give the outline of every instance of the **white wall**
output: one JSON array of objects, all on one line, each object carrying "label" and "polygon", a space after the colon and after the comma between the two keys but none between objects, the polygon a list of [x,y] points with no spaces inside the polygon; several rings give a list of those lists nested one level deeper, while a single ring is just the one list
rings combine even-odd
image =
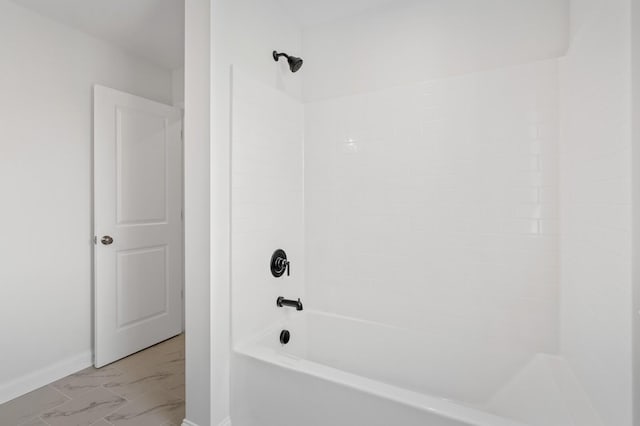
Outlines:
[{"label": "white wall", "polygon": [[219,0],[219,11],[215,14],[221,21],[213,36],[220,44],[220,48],[215,50],[217,60],[214,73],[220,77],[229,77],[231,65],[258,81],[284,92],[295,98],[301,98],[303,73],[291,74],[286,61],[282,59],[276,64],[272,57],[272,51],[276,50],[294,55],[301,55],[302,44],[301,39],[301,29],[294,23],[284,20],[283,11],[276,0],[235,0]]},{"label": "white wall", "polygon": [[314,100],[356,93],[492,68],[556,57],[566,50],[568,19],[568,0],[455,0],[404,0],[329,24],[310,27],[303,34],[304,68],[304,100]]},{"label": "white wall", "polygon": [[461,364],[479,373],[492,363],[496,376],[505,381],[537,353],[558,351],[558,224],[557,177],[558,74],[556,57],[566,49],[568,30],[567,1],[490,1],[486,2],[458,1],[407,1],[329,24],[308,28],[303,32],[305,121],[305,236],[307,303],[312,308],[389,324],[421,332],[450,354],[439,368],[454,374]]},{"label": "white wall", "polygon": [[[400,6],[305,30],[301,49],[295,30],[283,25],[276,7],[269,2],[217,0],[214,30],[214,112],[213,163],[220,165],[217,198],[229,200],[222,184],[228,177],[230,83],[231,63],[256,80],[310,102],[305,111],[305,177],[307,306],[437,332],[431,324],[442,325],[450,340],[478,339],[529,355],[561,349],[607,424],[623,426],[631,424],[630,293],[630,228],[629,49],[628,0],[576,0],[572,2],[572,46],[558,76],[556,57],[566,52],[568,36],[568,1],[404,2]],[[213,308],[219,315],[214,327],[228,337],[228,280],[213,280]],[[301,72],[291,76],[281,63],[276,74],[267,52],[275,48],[301,54],[306,62]],[[228,378],[228,339],[216,348],[221,354],[218,384]],[[557,149],[558,102],[562,108],[563,137],[560,153]],[[211,219],[220,222],[225,216],[213,214]],[[562,234],[558,236],[559,206]],[[558,163],[563,172],[558,186]],[[562,102],[556,98],[560,82]]]},{"label": "white wall", "polygon": [[422,332],[427,340],[438,341],[440,352],[452,351],[439,369],[456,371],[462,364],[480,371],[491,363],[505,381],[536,353],[557,351],[558,264],[557,226],[557,61],[550,60],[311,103],[305,109],[305,222],[307,299],[309,307]]},{"label": "white wall", "polygon": [[[276,89],[259,82],[234,69],[233,75],[232,108],[232,316],[234,346],[281,321],[287,316],[300,314],[289,308],[278,308],[275,303],[278,296],[306,301],[304,292],[303,187],[303,168],[304,108],[301,102]],[[273,277],[269,269],[270,256],[278,248],[284,249],[290,262],[290,275],[285,274],[280,278]]]},{"label": "white wall", "polygon": [[[0,369],[0,402],[23,386],[36,385],[39,379],[81,367],[91,360],[92,310],[91,254],[92,250],[91,206],[92,86],[97,83],[166,103],[171,101],[170,73],[128,55],[110,45],[44,18],[5,0],[0,0],[0,124],[3,134],[0,146],[0,191],[3,209],[0,224],[0,280],[3,290],[0,306],[1,335],[4,341]],[[36,373],[26,382],[22,380],[30,373]]]},{"label": "white wall", "polygon": [[[632,76],[632,150],[633,174],[632,180],[637,183],[632,186],[632,200],[633,204],[632,211],[633,245],[633,307],[632,312],[633,318],[633,371],[634,375],[632,401],[633,399],[633,418],[636,423],[640,420],[640,225],[640,185],[636,184],[640,181],[640,74],[636,71]],[[632,10],[631,26],[632,32],[632,59],[631,70],[640,70],[640,2],[633,2],[631,6]]]},{"label": "white wall", "polygon": [[573,0],[571,42],[567,57],[561,61],[562,117],[562,134],[560,148],[561,192],[561,351],[569,361],[606,425],[631,426],[631,174],[630,91],[630,2],[626,0]]},{"label": "white wall", "polygon": [[171,71],[172,98],[172,104],[179,107],[184,108],[185,96],[185,68],[183,67]]},{"label": "white wall", "polygon": [[[272,0],[212,0],[211,15],[212,89],[211,181],[211,278],[212,364],[211,379],[213,386],[211,424],[217,425],[229,415],[230,364],[232,360],[230,356],[230,278],[229,274],[230,258],[230,203],[231,93],[231,66],[247,73],[250,78],[286,93],[295,98],[301,98],[301,73],[291,74],[283,62],[275,64],[271,56],[272,50],[280,50],[299,55],[301,48],[301,33],[299,28],[283,20],[280,7]],[[269,274],[267,257],[264,273]],[[190,107],[187,101],[186,110],[187,115]]]},{"label": "white wall", "polygon": [[[220,267],[226,260],[223,256],[212,260],[211,253],[211,203],[211,155],[215,151],[211,145],[211,61],[212,51],[211,28],[211,0],[193,0],[185,2],[185,116],[184,120],[185,196],[185,328],[186,374],[186,419],[196,425],[211,425],[212,401],[215,389],[217,399],[221,399],[224,405],[224,397],[219,397],[217,393],[227,394],[228,380],[217,380],[214,385],[214,368],[220,364],[212,359],[214,337],[224,339],[224,328],[229,322],[213,323],[211,279],[212,267]],[[216,198],[224,203],[224,192]],[[221,371],[226,367],[223,361]],[[219,184],[224,188],[224,181]]]}]

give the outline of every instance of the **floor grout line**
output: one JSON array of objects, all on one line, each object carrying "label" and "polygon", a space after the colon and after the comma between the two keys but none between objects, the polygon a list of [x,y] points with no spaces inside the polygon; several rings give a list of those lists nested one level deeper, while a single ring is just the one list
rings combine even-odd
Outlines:
[{"label": "floor grout line", "polygon": [[45,422],[45,424],[50,426],[50,423],[45,420],[42,416],[42,414],[38,416],[38,420],[39,418],[44,424]]},{"label": "floor grout line", "polygon": [[[45,386],[50,389],[63,396],[66,399],[61,403],[56,405],[48,408],[45,411],[38,413],[38,417],[40,417],[45,413],[49,411],[57,408],[63,405],[72,400],[73,400],[73,398],[63,393],[54,387],[50,384],[49,384]],[[47,422],[43,420],[45,419],[42,419],[46,424],[50,424]]]},{"label": "floor grout line", "polygon": [[132,401],[129,399],[117,394],[114,392],[108,389],[103,387],[104,390],[124,400],[124,403],[118,407],[106,414],[100,419],[95,422],[96,423],[100,420],[104,420],[107,424],[112,425],[112,423],[106,420],[107,417],[126,407],[131,405]]},{"label": "floor grout line", "polygon": [[[61,390],[57,388],[51,384],[47,385],[57,391],[63,395],[67,397],[68,397],[70,400],[75,398],[65,393]],[[55,408],[54,406],[53,408]]]}]

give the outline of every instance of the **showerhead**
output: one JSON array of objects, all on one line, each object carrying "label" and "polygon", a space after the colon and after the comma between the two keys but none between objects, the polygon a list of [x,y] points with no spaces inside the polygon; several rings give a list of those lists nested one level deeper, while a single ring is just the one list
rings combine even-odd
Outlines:
[{"label": "showerhead", "polygon": [[296,72],[302,67],[303,63],[303,59],[296,57],[289,57],[288,60],[289,66],[292,72]]},{"label": "showerhead", "polygon": [[278,52],[274,50],[272,54],[274,61],[278,61],[281,56],[283,56],[287,59],[291,72],[295,73],[296,72],[302,67],[303,63],[303,59],[297,57],[291,56],[285,53],[278,53]]}]

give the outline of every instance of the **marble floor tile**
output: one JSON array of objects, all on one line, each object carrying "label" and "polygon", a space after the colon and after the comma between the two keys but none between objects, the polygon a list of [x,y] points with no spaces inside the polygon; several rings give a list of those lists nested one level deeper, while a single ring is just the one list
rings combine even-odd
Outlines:
[{"label": "marble floor tile", "polygon": [[181,426],[184,415],[185,400],[184,334],[173,338],[100,369],[87,368],[0,406],[0,426],[115,426]]},{"label": "marble floor tile", "polygon": [[166,381],[162,383],[159,387],[164,390],[172,394],[181,399],[185,399],[185,376],[184,372],[174,374],[173,376]]},{"label": "marble floor tile", "polygon": [[111,381],[103,385],[104,388],[130,401],[133,401],[150,390],[159,388],[163,386],[168,386],[174,379],[174,374],[166,372],[154,372],[150,368],[142,371],[136,372],[126,373]]},{"label": "marble floor tile", "polygon": [[88,391],[96,389],[102,386],[102,385],[123,375],[121,371],[113,367],[108,366],[100,369],[91,367],[73,374],[53,383],[52,386],[67,396],[74,398]]},{"label": "marble floor tile", "polygon": [[127,373],[136,372],[152,369],[157,372],[162,371],[173,372],[180,371],[184,371],[184,363],[185,359],[184,348],[184,338],[180,335],[118,361],[112,364],[112,366]]},{"label": "marble floor tile", "polygon": [[38,417],[36,418],[31,420],[19,426],[48,426],[45,422]]},{"label": "marble floor tile", "polygon": [[125,373],[130,373],[139,371],[141,369],[145,369],[149,367],[150,361],[153,357],[153,352],[151,352],[151,348],[145,350],[131,355],[125,358],[119,360],[111,364],[111,366],[116,368],[121,371]]},{"label": "marble floor tile", "polygon": [[183,350],[177,350],[173,349],[163,353],[158,354],[156,358],[156,367],[158,370],[172,372],[172,373],[179,372],[184,372],[185,368],[185,356]]},{"label": "marble floor tile", "polygon": [[0,425],[5,426],[17,426],[29,421],[43,412],[63,404],[70,399],[50,386],[45,386],[4,404],[0,405]]},{"label": "marble floor tile", "polygon": [[165,423],[164,423],[160,426],[182,426],[183,422],[182,420],[179,420],[175,421],[169,421]]},{"label": "marble floor tile", "polygon": [[145,394],[135,401],[119,409],[115,412],[104,419],[115,426],[157,426],[162,425],[168,422],[176,422],[183,419],[185,405],[184,401],[164,391],[156,390]]},{"label": "marble floor tile", "polygon": [[127,400],[105,389],[97,389],[85,393],[52,410],[43,413],[40,417],[47,423],[53,426],[89,426],[93,423],[115,411],[119,408],[126,404]]},{"label": "marble floor tile", "polygon": [[181,387],[184,387],[185,381],[185,372],[184,361],[182,361],[182,364],[178,363],[174,363],[169,369],[166,363],[161,362],[155,365],[155,371],[163,373],[170,375],[158,383],[158,387],[167,391],[172,392],[179,391]]},{"label": "marble floor tile", "polygon": [[184,348],[185,342],[184,333],[175,337],[162,342],[156,345],[150,349],[155,350],[162,352],[167,352],[180,351],[184,353]]}]

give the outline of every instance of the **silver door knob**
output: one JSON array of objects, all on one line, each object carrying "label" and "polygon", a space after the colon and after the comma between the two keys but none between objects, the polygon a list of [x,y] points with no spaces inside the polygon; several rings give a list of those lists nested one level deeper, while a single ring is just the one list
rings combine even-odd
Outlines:
[{"label": "silver door knob", "polygon": [[109,245],[113,243],[113,238],[107,235],[108,236],[103,236],[101,239],[102,244],[105,245]]}]

